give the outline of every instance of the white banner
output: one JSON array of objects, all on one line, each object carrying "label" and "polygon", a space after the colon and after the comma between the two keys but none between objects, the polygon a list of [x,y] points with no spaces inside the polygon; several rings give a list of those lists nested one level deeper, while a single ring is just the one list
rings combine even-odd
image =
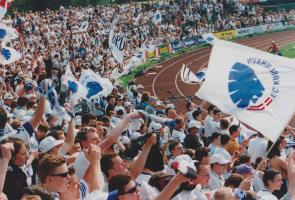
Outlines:
[{"label": "white banner", "polygon": [[208,101],[217,106],[223,112],[229,114],[248,125],[259,131],[272,141],[275,142],[292,117],[295,110],[295,83],[294,79],[295,75],[295,60],[275,55],[262,51],[230,42],[220,40],[216,40],[212,50],[209,62],[209,66],[207,71],[206,80],[196,95],[200,98]]},{"label": "white banner", "polygon": [[109,47],[111,50],[112,54],[114,58],[118,63],[122,64],[124,60],[124,56],[126,47],[126,39],[118,34],[115,34],[114,31],[116,20],[115,18],[113,21],[111,31],[110,29],[108,44],[109,42]]}]

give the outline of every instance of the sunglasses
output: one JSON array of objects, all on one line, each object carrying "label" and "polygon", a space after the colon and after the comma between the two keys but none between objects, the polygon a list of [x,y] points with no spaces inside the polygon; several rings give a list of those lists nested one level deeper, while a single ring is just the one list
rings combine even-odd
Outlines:
[{"label": "sunglasses", "polygon": [[69,174],[69,172],[65,172],[64,173],[56,174],[52,174],[48,176],[59,177],[67,177]]},{"label": "sunglasses", "polygon": [[120,195],[123,195],[135,193],[137,190],[138,192],[138,189],[142,186],[140,184],[136,183],[136,185],[126,192],[121,192]]}]

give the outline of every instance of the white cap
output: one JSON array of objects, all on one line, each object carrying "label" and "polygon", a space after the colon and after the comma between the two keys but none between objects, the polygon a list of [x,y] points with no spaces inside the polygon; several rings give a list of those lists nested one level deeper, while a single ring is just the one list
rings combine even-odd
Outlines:
[{"label": "white cap", "polygon": [[4,100],[11,99],[13,99],[13,97],[11,93],[5,93],[3,97]]},{"label": "white cap", "polygon": [[194,163],[199,162],[195,160],[192,160],[192,159],[189,155],[185,154],[182,155],[180,155],[175,158],[174,161],[178,161],[180,163],[190,167],[194,169],[195,171],[196,169],[196,167]]},{"label": "white cap", "polygon": [[64,143],[64,140],[57,140],[51,136],[49,136],[45,138],[40,142],[39,147],[39,149],[41,153],[45,153],[49,151],[54,148],[54,147]]},{"label": "white cap", "polygon": [[210,157],[210,164],[218,163],[222,165],[230,163],[231,161],[228,160],[224,158],[225,157],[217,153],[214,154],[214,155]]},{"label": "white cap", "polygon": [[137,89],[144,89],[144,86],[142,85],[137,85]]},{"label": "white cap", "polygon": [[124,107],[132,106],[132,104],[128,101],[127,100],[124,104]]},{"label": "white cap", "polygon": [[130,139],[126,136],[121,136],[120,141],[122,144],[130,144]]},{"label": "white cap", "polygon": [[155,105],[156,106],[164,106],[161,101],[157,101]]},{"label": "white cap", "polygon": [[176,108],[174,104],[170,103],[169,105],[168,103],[166,107],[171,109],[175,109]]},{"label": "white cap", "polygon": [[148,131],[148,132],[152,132],[157,131],[162,128],[164,127],[159,123],[155,123],[157,122],[152,121],[149,126]]},{"label": "white cap", "polygon": [[189,130],[191,128],[195,128],[199,129],[200,127],[200,126],[196,121],[193,121],[189,122],[188,126]]}]

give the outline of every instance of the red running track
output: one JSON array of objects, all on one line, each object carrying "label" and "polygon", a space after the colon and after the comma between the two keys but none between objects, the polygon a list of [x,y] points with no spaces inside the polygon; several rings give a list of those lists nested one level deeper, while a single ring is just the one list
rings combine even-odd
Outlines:
[{"label": "red running track", "polygon": [[[135,82],[138,84],[141,84],[145,86],[145,90],[149,91],[152,95],[157,97],[161,100],[170,102],[176,105],[177,111],[180,113],[186,113],[185,105],[187,101],[191,97],[194,102],[199,105],[201,101],[195,98],[195,94],[198,90],[200,86],[196,85],[191,85],[183,83],[180,78],[179,73],[183,64],[187,64],[192,71],[195,72],[204,67],[207,67],[208,62],[211,51],[211,47],[209,46],[204,48],[196,50],[168,60],[162,62],[158,64],[151,69],[145,72],[143,76],[139,77]],[[266,51],[271,45],[271,41],[274,40],[276,41],[278,46],[281,46],[291,42],[295,42],[295,30],[273,33],[241,39],[236,41],[235,42],[258,49]],[[293,117],[290,123],[291,127],[295,127],[295,117]]]}]

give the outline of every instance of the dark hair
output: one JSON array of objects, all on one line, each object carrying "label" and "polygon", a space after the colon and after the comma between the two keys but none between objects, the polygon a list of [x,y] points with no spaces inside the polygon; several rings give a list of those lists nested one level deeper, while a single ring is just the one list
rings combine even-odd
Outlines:
[{"label": "dark hair", "polygon": [[87,128],[81,129],[82,130],[78,132],[75,139],[80,143],[81,147],[83,147],[81,142],[84,141],[88,140],[87,139],[87,134],[92,131],[94,131],[95,133],[96,129],[92,127]]},{"label": "dark hair", "polygon": [[215,106],[214,105],[210,105],[207,110],[210,115],[210,112],[214,110],[215,108]]},{"label": "dark hair", "polygon": [[201,148],[197,148],[195,152],[195,159],[199,161],[202,161],[203,158],[208,156],[210,151],[210,149],[206,147],[199,147]]},{"label": "dark hair", "polygon": [[119,190],[118,191],[119,196],[120,194],[124,193],[124,187],[132,180],[130,176],[123,174],[119,174],[121,175],[117,175],[113,177],[112,177],[108,185],[109,192],[111,192],[115,190]]},{"label": "dark hair", "polygon": [[144,92],[143,93],[141,98],[141,102],[148,102],[149,101],[150,93],[146,91]]},{"label": "dark hair", "polygon": [[283,137],[279,137],[275,144],[273,146],[273,144],[269,139],[268,143],[267,150],[269,153],[267,154],[267,158],[271,159],[272,158],[276,156],[281,156],[280,147],[280,145],[282,141]]},{"label": "dark hair", "polygon": [[230,135],[231,135],[239,129],[239,126],[234,124],[235,125],[231,125],[229,128],[229,131]]},{"label": "dark hair", "polygon": [[169,148],[168,146],[170,152],[171,152],[176,149],[174,148],[179,144],[181,143],[178,141],[173,141],[169,144]]},{"label": "dark hair", "polygon": [[49,128],[47,123],[40,123],[38,126],[37,130],[44,132],[46,132],[50,129]]},{"label": "dark hair", "polygon": [[93,114],[89,113],[86,113],[81,116],[81,120],[82,126],[89,123],[90,120],[96,120],[96,118]]},{"label": "dark hair", "polygon": [[215,141],[213,140],[217,138],[222,134],[218,132],[214,132],[212,135],[212,141]]},{"label": "dark hair", "polygon": [[220,120],[220,128],[223,129],[227,129],[229,126],[229,121],[226,119],[224,118]]},{"label": "dark hair", "polygon": [[17,101],[17,105],[21,107],[25,106],[28,101],[29,101],[28,98],[24,97],[19,97]]},{"label": "dark hair", "polygon": [[47,135],[47,136],[51,136],[57,140],[60,140],[62,138],[60,136],[64,134],[64,132],[62,130],[54,129],[50,131]]},{"label": "dark hair", "polygon": [[153,175],[152,176],[149,180],[148,184],[156,188],[160,191],[162,191],[172,178],[173,176],[168,175],[163,172],[158,172],[160,173],[157,173]]},{"label": "dark hair", "polygon": [[251,159],[250,155],[246,154],[242,154],[240,157],[239,162],[240,165],[243,164],[249,163]]},{"label": "dark hair", "polygon": [[0,108],[0,129],[4,129],[7,121],[8,119],[7,112],[2,108]]},{"label": "dark hair", "polygon": [[112,95],[108,95],[106,98],[107,102],[108,102],[113,98],[114,98],[116,97]]},{"label": "dark hair", "polygon": [[201,113],[201,110],[199,109],[197,109],[193,111],[192,116],[195,120],[196,120]]},{"label": "dark hair", "polygon": [[275,176],[280,174],[280,172],[274,169],[268,169],[263,175],[263,182],[265,186],[269,186],[268,181],[274,181]]},{"label": "dark hair", "polygon": [[109,171],[113,166],[112,158],[113,159],[115,158],[119,155],[113,154],[106,154],[108,155],[103,155],[100,162],[101,164],[101,168],[102,172],[107,176],[105,177],[109,177]]},{"label": "dark hair", "polygon": [[222,134],[220,140],[221,145],[225,145],[230,141],[231,137],[230,136],[226,134]]},{"label": "dark hair", "polygon": [[14,163],[15,156],[17,155],[22,146],[26,146],[24,147],[28,148],[25,141],[21,139],[17,138],[9,138],[5,141],[10,142],[12,142],[14,146],[14,150],[12,154],[12,156],[10,162]]},{"label": "dark hair", "polygon": [[216,108],[216,109],[213,110],[213,115],[215,115],[219,113],[221,113],[221,111],[220,110]]},{"label": "dark hair", "polygon": [[238,188],[240,184],[243,180],[243,177],[240,175],[235,173],[233,174],[227,179],[226,180],[224,184],[225,187],[228,187],[233,186],[233,188]]},{"label": "dark hair", "polygon": [[186,105],[186,109],[189,110],[189,108],[192,104],[192,102],[187,102]]},{"label": "dark hair", "polygon": [[24,195],[37,195],[43,200],[53,200],[55,199],[52,193],[47,190],[40,185],[33,185],[33,186],[25,188],[24,191]]},{"label": "dark hair", "polygon": [[257,157],[254,164],[254,169],[258,169],[257,168],[262,161],[263,159],[263,157],[259,156],[261,157]]}]

